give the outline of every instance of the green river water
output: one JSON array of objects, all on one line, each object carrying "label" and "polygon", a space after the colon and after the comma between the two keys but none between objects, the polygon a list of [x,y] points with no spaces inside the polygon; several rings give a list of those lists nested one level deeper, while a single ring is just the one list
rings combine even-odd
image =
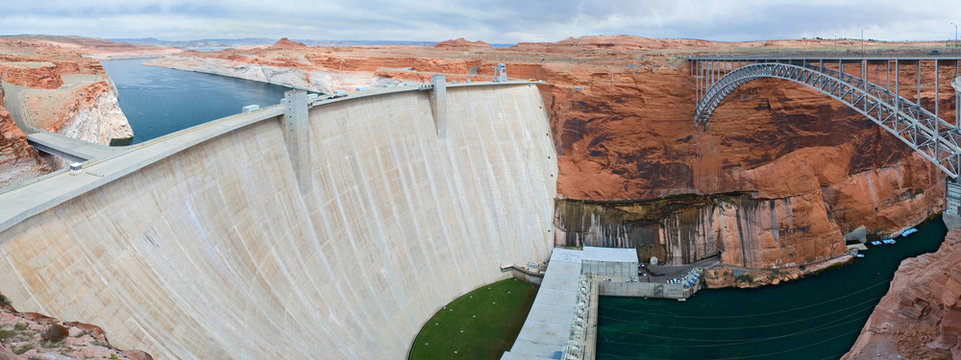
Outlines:
[{"label": "green river water", "polygon": [[888,289],[888,285],[901,260],[937,250],[947,231],[939,218],[917,226],[918,232],[906,238],[899,237],[896,244],[875,246],[869,244],[865,256],[843,266],[827,270],[800,280],[756,289],[733,289],[702,290],[685,302],[649,299],[604,297],[600,299],[597,344],[597,359],[838,359],[851,347],[873,309]]}]

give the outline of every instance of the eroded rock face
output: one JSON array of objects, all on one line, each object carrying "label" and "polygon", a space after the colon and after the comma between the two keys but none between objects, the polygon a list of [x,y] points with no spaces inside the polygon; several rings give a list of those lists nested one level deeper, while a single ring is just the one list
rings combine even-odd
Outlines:
[{"label": "eroded rock face", "polygon": [[2,105],[3,95],[2,87],[0,87],[0,188],[4,187],[46,174],[50,171],[50,167],[42,160],[36,150],[27,143],[26,136],[13,121],[9,113]]},{"label": "eroded rock face", "polygon": [[110,145],[112,141],[132,138],[134,134],[125,115],[120,108],[115,88],[109,78],[104,77],[104,79],[90,84],[74,92],[74,103],[69,106],[63,117],[63,126],[59,128],[57,132],[67,136],[102,145]]},{"label": "eroded rock face", "polygon": [[961,358],[961,270],[958,260],[961,256],[961,230],[950,231],[938,251],[902,261],[890,285],[890,289],[872,313],[854,346],[843,358],[848,359],[884,359]]},{"label": "eroded rock face", "polygon": [[150,355],[142,351],[128,351],[117,349],[111,346],[103,330],[95,325],[73,322],[65,322],[35,313],[21,313],[5,302],[5,298],[0,293],[0,321],[0,359],[6,360],[33,359],[58,359],[69,358],[92,359],[119,359],[146,360],[153,359]]},{"label": "eroded rock face", "polygon": [[638,202],[620,205],[562,200],[557,202],[555,221],[559,224],[554,243],[567,246],[593,245],[597,246],[636,247],[641,260],[654,256],[667,264],[677,265],[690,263],[719,255],[721,263],[751,268],[795,267],[823,261],[843,253],[845,246],[836,223],[827,220],[825,208],[811,208],[824,205],[817,193],[774,199],[757,199],[747,194],[725,194],[706,196],[675,196],[644,203]]}]

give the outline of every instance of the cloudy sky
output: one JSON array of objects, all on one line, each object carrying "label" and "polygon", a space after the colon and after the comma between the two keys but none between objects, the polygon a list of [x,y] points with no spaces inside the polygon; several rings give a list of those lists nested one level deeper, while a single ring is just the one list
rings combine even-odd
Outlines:
[{"label": "cloudy sky", "polygon": [[858,38],[862,28],[866,38],[886,40],[943,40],[955,38],[955,27],[949,23],[961,24],[961,0],[860,0],[742,1],[644,0],[571,0],[543,1],[519,0],[457,1],[449,0],[98,0],[0,0],[0,35],[37,34],[76,35],[109,38],[152,37],[168,40],[257,37],[326,40],[404,40],[435,41],[462,37],[496,43],[512,43],[522,41],[558,41],[572,36],[626,34],[650,37],[695,38],[724,41],[797,38],[818,36]]}]

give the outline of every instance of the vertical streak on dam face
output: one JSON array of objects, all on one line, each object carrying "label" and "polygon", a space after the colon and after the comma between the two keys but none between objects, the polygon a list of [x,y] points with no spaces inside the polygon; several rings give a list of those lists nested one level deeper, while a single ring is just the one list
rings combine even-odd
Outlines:
[{"label": "vertical streak on dam face", "polygon": [[447,132],[446,85],[446,77],[443,75],[431,75],[431,81],[432,87],[430,93],[430,103],[438,138],[446,140]]},{"label": "vertical streak on dam face", "polygon": [[285,112],[284,117],[284,139],[287,146],[287,150],[300,190],[304,193],[310,190],[311,186],[310,166],[311,160],[309,144],[310,128],[307,103],[307,95],[305,91],[286,91],[284,99]]},{"label": "vertical streak on dam face", "polygon": [[[557,166],[547,118],[538,90],[531,84],[491,86],[447,87],[445,107],[448,114],[446,146],[437,136],[428,91],[411,91],[354,99],[311,108],[306,143],[290,148],[283,117],[262,121],[201,142],[32,217],[0,233],[0,287],[22,311],[38,311],[67,320],[77,320],[101,325],[118,347],[143,349],[160,358],[329,358],[372,359],[403,358],[422,325],[446,303],[469,290],[505,277],[498,266],[546,259],[550,253]],[[309,161],[296,161],[308,171],[295,172],[292,152],[306,145]],[[297,174],[308,174],[310,182],[300,182]]]}]

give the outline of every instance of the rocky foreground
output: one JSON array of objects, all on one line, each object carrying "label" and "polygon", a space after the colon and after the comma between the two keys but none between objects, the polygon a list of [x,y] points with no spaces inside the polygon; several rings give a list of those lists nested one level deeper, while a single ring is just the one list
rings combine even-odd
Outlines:
[{"label": "rocky foreground", "polygon": [[[695,82],[685,56],[710,53],[786,52],[819,49],[844,51],[857,48],[859,42],[814,40],[723,43],[696,40],[654,39],[625,36],[604,36],[570,39],[554,43],[523,43],[499,49],[482,42],[461,39],[442,42],[433,47],[407,46],[309,47],[286,40],[271,45],[212,52],[186,52],[152,61],[153,65],[225,75],[323,92],[412,83],[426,83],[433,74],[446,74],[448,81],[491,80],[494,64],[506,63],[509,78],[543,80],[541,88],[559,157],[556,245],[634,246],[642,257],[655,256],[671,264],[687,263],[718,255],[723,264],[756,269],[782,269],[786,280],[846,253],[842,234],[864,225],[871,237],[880,237],[916,224],[943,207],[944,175],[901,142],[848,107],[803,86],[779,80],[755,80],[728,97],[707,126],[694,127]],[[870,43],[868,49],[944,46],[936,43]],[[922,89],[922,102],[935,102],[933,89]],[[718,274],[717,284],[734,284],[733,278]],[[950,91],[943,89],[940,101],[949,101]],[[867,71],[877,78],[883,69],[872,68]],[[901,76],[912,76],[914,70],[903,68]]]},{"label": "rocky foreground", "polygon": [[949,232],[938,251],[902,261],[890,285],[890,290],[881,300],[868,320],[856,343],[844,359],[920,359],[961,358],[961,262],[961,229]]},{"label": "rocky foreground", "polygon": [[65,322],[35,313],[20,313],[7,303],[5,297],[0,293],[0,360],[37,359],[119,359],[148,360],[153,358],[143,351],[126,351],[117,349],[111,346],[103,330],[96,326],[77,322]]}]

